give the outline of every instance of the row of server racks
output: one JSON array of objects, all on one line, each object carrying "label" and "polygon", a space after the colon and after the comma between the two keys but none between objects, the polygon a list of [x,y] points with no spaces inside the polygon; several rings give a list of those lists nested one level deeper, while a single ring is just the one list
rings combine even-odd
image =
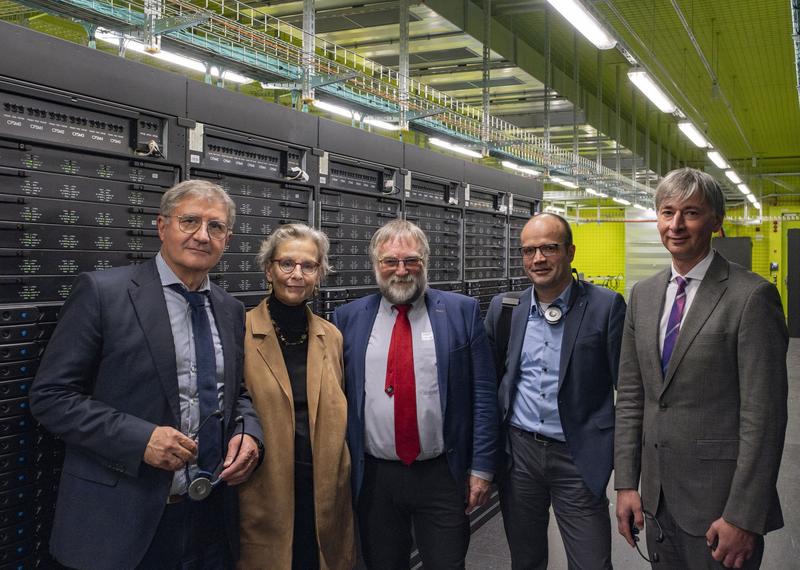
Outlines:
[{"label": "row of server racks", "polygon": [[537,209],[543,189],[533,181],[456,159],[171,74],[0,22],[0,157],[0,568],[42,568],[50,565],[46,552],[64,446],[38,427],[29,414],[27,393],[74,278],[81,272],[141,262],[154,256],[160,247],[155,223],[162,192],[183,179],[205,179],[223,185],[238,205],[232,242],[210,279],[252,308],[266,295],[265,276],[254,260],[263,239],[281,224],[299,221],[324,230],[330,238],[333,268],[314,302],[314,311],[329,318],[336,306],[377,290],[367,250],[372,233],[386,221],[403,216],[417,223],[428,235],[432,250],[429,277],[432,286],[477,297],[484,308],[494,294],[526,286],[516,249],[519,229]]}]

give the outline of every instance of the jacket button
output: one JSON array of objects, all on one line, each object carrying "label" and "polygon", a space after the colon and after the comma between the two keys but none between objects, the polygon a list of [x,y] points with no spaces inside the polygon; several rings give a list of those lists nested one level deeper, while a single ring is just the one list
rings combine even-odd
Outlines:
[{"label": "jacket button", "polygon": [[664,410],[668,408],[668,406],[667,404],[662,402],[662,403],[659,404],[659,408],[662,410]]},{"label": "jacket button", "polygon": [[654,444],[654,448],[658,449],[656,448],[658,448],[658,443],[656,443]]},{"label": "jacket button", "polygon": [[450,454],[454,453],[454,449],[452,448],[451,448],[447,450],[447,453]]}]

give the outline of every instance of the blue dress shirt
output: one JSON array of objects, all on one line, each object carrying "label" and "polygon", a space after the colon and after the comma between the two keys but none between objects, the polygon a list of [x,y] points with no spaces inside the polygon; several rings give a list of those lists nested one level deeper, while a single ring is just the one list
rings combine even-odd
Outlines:
[{"label": "blue dress shirt", "polygon": [[[520,375],[510,423],[515,426],[526,431],[533,432],[561,441],[565,439],[558,408],[558,386],[560,367],[560,356],[566,315],[569,309],[568,302],[572,286],[571,282],[557,299],[548,305],[538,303],[534,291],[520,358]],[[542,311],[551,305],[555,305],[562,309],[562,317],[558,324],[547,324]]]}]

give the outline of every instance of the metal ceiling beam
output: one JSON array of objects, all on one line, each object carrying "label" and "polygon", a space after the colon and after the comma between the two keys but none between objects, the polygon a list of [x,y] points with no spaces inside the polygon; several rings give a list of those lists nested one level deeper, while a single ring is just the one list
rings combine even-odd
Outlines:
[{"label": "metal ceiling beam", "polygon": [[795,54],[795,61],[797,81],[798,98],[800,101],[800,0],[791,0],[792,11],[793,33],[792,35],[793,39]]},{"label": "metal ceiling beam", "polygon": [[402,131],[408,130],[408,123],[407,114],[409,110],[408,102],[409,58],[409,0],[401,0],[399,7],[399,67],[398,71],[399,85],[400,110],[399,119],[399,126]]},{"label": "metal ceiling beam", "polygon": [[[505,59],[513,63],[537,79],[545,76],[545,55],[525,39],[513,32],[497,21],[493,21],[491,47],[493,51]],[[469,1],[463,3],[450,0],[426,0],[426,5],[465,32],[473,37],[481,37],[483,13],[482,9]],[[602,132],[610,133],[615,131],[617,114],[615,109],[607,105],[592,94],[585,93],[584,97],[587,122]],[[551,69],[551,88],[561,94],[571,94],[575,92],[574,81],[564,70],[554,65]],[[620,130],[617,138],[621,145],[629,146],[631,126],[627,119],[620,117]]]}]

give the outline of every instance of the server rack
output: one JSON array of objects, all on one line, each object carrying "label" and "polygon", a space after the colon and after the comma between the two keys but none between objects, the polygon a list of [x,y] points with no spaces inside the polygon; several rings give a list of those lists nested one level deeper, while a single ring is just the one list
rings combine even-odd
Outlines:
[{"label": "server rack", "polygon": [[509,217],[508,226],[509,232],[508,247],[509,291],[518,291],[526,289],[530,285],[530,281],[525,272],[521,255],[518,248],[520,243],[519,236],[526,223],[537,211],[537,201],[533,198],[511,193],[509,197]]}]

